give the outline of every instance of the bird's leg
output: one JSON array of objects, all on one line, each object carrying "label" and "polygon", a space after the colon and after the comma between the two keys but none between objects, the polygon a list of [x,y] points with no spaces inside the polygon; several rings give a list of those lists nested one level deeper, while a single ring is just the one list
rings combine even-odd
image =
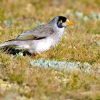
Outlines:
[{"label": "bird's leg", "polygon": [[38,57],[38,55],[33,53],[33,57],[37,59]]}]

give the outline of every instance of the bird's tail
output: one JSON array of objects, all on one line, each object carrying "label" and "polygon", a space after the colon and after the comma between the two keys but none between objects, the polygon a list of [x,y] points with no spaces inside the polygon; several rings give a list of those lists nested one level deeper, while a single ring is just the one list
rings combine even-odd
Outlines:
[{"label": "bird's tail", "polygon": [[6,41],[8,42],[5,42],[1,44],[0,43],[0,48],[7,46],[13,45],[11,41]]},{"label": "bird's tail", "polygon": [[6,46],[7,44],[6,43],[2,43],[1,45],[0,43],[0,48]]},{"label": "bird's tail", "polygon": [[1,44],[0,43],[0,48],[6,47],[9,46],[13,47],[13,46],[17,49],[28,49],[30,47],[26,45],[28,45],[26,41],[22,41],[14,40],[10,40],[5,42]]}]

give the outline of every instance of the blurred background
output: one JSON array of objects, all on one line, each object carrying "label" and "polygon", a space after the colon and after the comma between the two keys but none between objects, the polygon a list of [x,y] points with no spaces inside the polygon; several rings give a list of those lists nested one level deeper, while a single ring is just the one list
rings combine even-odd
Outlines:
[{"label": "blurred background", "polygon": [[[56,16],[61,15],[68,16],[72,14],[71,18],[69,19],[72,19],[72,15],[73,17],[75,13],[77,17],[78,16],[77,13],[78,13],[80,18],[81,17],[84,15],[88,15],[92,12],[96,12],[94,14],[98,12],[99,12],[100,6],[100,0],[0,0],[0,21],[3,22],[5,20],[10,20],[8,19],[13,18],[15,20],[19,20],[26,19],[35,20],[33,19],[38,20],[44,22],[46,20],[48,21],[49,20]],[[99,16],[100,18],[100,15]]]},{"label": "blurred background", "polygon": [[[83,46],[89,45],[94,42],[96,42],[98,45],[100,38],[99,40],[99,36],[94,36],[100,34],[100,28],[98,27],[100,24],[100,0],[58,0],[0,0],[0,34],[2,38],[0,41],[1,44],[2,40],[6,41],[7,39],[11,39],[16,37],[24,31],[32,29],[37,26],[44,23],[47,23],[56,16],[63,15],[61,16],[66,16],[68,19],[74,23],[74,25],[66,29],[68,34],[63,38],[62,42],[58,48],[61,48],[57,50],[61,50],[64,52],[69,49],[67,48],[71,48],[73,52],[77,52],[72,48],[77,48],[79,47],[83,49],[82,45]],[[82,58],[74,56],[74,59],[73,59],[72,52],[68,51],[70,53],[70,57],[68,53],[67,52],[67,57],[64,57],[64,55],[57,57],[59,59],[70,60],[79,60],[86,61],[86,59],[87,57],[91,58],[91,56],[86,56],[84,52],[82,53],[86,58]],[[66,44],[66,50],[64,47]],[[88,54],[92,55],[92,53],[88,53]],[[89,52],[92,50],[90,48]],[[6,33],[6,37],[5,39],[5,35]],[[86,53],[87,54],[87,51],[85,51]],[[56,56],[55,52],[54,55]],[[95,59],[95,58],[96,57],[92,58]],[[90,45],[93,46],[95,45]],[[63,51],[62,49],[63,47]]]},{"label": "blurred background", "polygon": [[[65,34],[62,39],[58,46],[55,47],[44,53],[45,55],[45,59],[51,60],[64,61],[71,62],[70,66],[75,66],[72,64],[77,62],[82,63],[86,62],[84,66],[88,67],[87,63],[91,66],[91,70],[87,73],[85,68],[82,64],[82,71],[79,65],[80,72],[76,69],[72,71],[60,70],[56,70],[52,68],[45,69],[41,65],[41,68],[32,66],[29,65],[31,61],[35,60],[34,56],[25,55],[24,57],[22,52],[15,55],[11,55],[6,52],[0,51],[0,100],[100,100],[100,0],[0,0],[0,43],[12,39],[16,37],[20,34],[27,30],[30,30],[43,23],[47,23],[56,16],[62,15],[66,17],[75,24],[72,26],[68,26],[65,31]],[[43,62],[44,65],[44,59]]]}]

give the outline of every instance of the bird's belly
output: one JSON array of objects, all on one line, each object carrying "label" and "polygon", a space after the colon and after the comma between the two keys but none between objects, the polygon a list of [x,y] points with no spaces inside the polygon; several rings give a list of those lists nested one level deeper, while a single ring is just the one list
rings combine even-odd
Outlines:
[{"label": "bird's belly", "polygon": [[33,53],[37,53],[42,52],[49,50],[52,45],[53,40],[51,39],[45,39],[41,41],[36,41],[38,42],[34,43],[35,44],[32,49],[33,49]]}]

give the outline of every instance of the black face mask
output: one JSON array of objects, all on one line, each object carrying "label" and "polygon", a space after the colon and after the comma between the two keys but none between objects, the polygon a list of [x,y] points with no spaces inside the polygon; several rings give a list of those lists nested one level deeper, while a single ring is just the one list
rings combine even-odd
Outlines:
[{"label": "black face mask", "polygon": [[[57,22],[57,26],[60,28],[66,27],[62,24],[66,22],[67,18],[62,16],[59,16],[59,18]],[[63,23],[60,22],[61,20],[62,22]]]},{"label": "black face mask", "polygon": [[57,26],[60,28],[61,28],[65,27],[64,28],[68,27],[62,24],[64,23],[57,22]]},{"label": "black face mask", "polygon": [[63,28],[65,26],[62,26],[62,23],[58,22],[57,21],[57,25],[59,28]]}]

